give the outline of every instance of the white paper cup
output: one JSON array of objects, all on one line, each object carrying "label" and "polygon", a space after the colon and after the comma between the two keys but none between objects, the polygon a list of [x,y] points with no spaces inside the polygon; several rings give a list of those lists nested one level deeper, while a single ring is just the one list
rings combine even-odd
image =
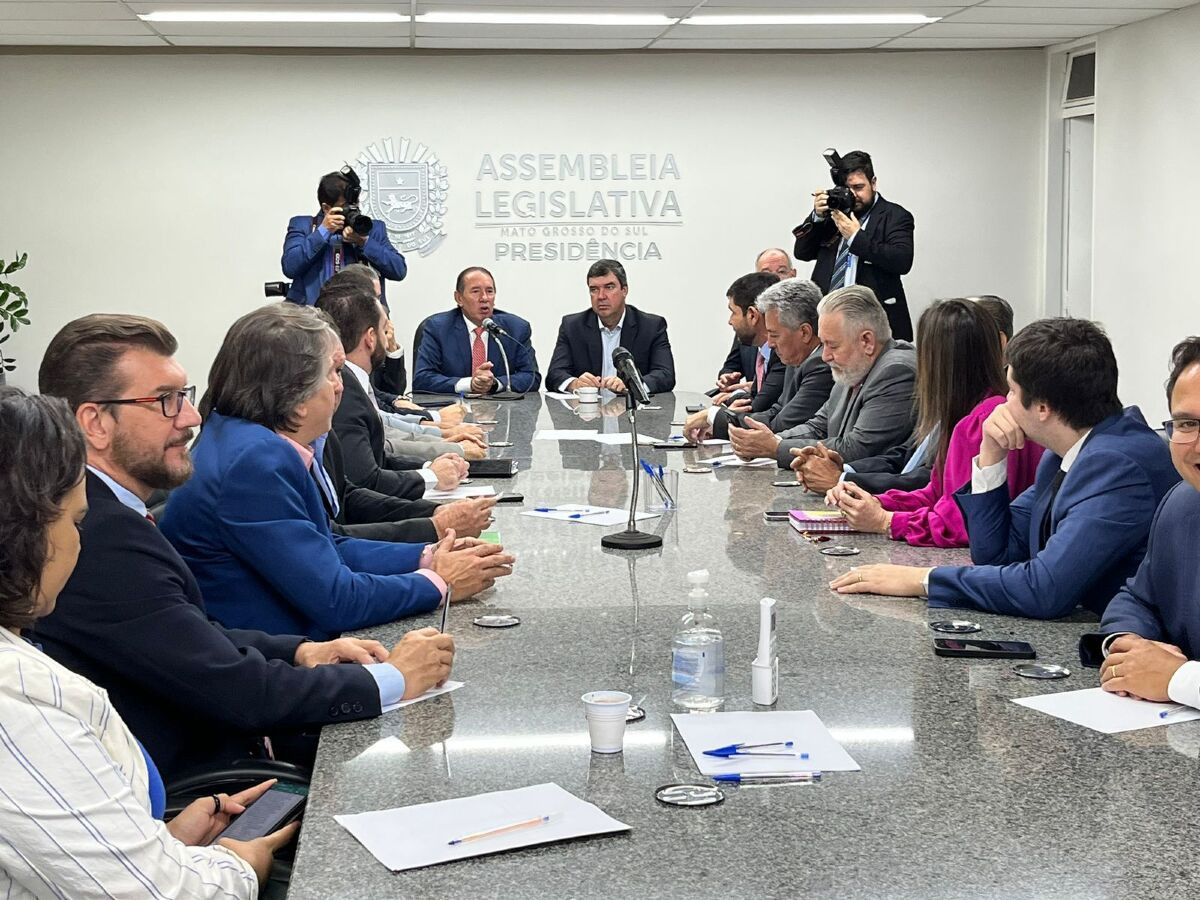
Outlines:
[{"label": "white paper cup", "polygon": [[581,387],[574,391],[576,398],[582,403],[599,403],[599,388],[593,387]]},{"label": "white paper cup", "polygon": [[626,717],[632,698],[628,693],[613,691],[596,691],[586,694],[581,698],[585,706],[585,714],[588,725],[592,751],[598,753],[617,753],[623,751],[623,741],[626,723]]}]

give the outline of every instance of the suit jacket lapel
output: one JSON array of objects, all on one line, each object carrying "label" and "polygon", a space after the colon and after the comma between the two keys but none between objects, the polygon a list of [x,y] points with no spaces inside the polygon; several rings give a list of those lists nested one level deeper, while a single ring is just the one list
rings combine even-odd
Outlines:
[{"label": "suit jacket lapel", "polygon": [[599,376],[602,370],[601,360],[602,354],[602,341],[600,331],[600,321],[594,311],[590,310],[583,316],[584,342],[587,354],[587,363],[586,370],[592,374]]},{"label": "suit jacket lapel", "polygon": [[[1045,475],[1036,482],[1036,498],[1030,516],[1028,539],[1031,557],[1043,549],[1041,541],[1041,526],[1052,498],[1052,486],[1055,475],[1060,470],[1062,458],[1048,451],[1043,456],[1053,461],[1038,470]],[[1051,525],[1051,534],[1053,533],[1054,521]],[[1060,485],[1059,496],[1063,492]]]}]

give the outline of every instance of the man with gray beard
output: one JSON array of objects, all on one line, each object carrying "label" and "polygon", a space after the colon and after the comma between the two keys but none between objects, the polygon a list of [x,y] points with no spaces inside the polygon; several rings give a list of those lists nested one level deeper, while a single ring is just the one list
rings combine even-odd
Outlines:
[{"label": "man with gray beard", "polygon": [[914,428],[915,351],[911,344],[893,339],[886,312],[869,288],[854,285],[829,293],[819,306],[818,335],[822,344],[822,358],[829,364],[835,383],[828,400],[809,421],[775,434],[763,423],[747,418],[747,428],[729,427],[729,435],[735,452],[742,459],[774,457],[780,467],[788,468],[803,447],[820,444],[839,453],[847,463],[881,453],[905,441]]}]

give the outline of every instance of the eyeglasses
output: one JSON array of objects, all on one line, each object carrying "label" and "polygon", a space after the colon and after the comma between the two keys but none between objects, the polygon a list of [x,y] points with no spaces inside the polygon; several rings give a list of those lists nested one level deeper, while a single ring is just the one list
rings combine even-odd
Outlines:
[{"label": "eyeglasses", "polygon": [[87,401],[103,405],[147,404],[154,403],[160,404],[163,416],[172,419],[178,416],[183,411],[185,399],[188,404],[195,405],[196,386],[189,386],[179,390],[166,391],[159,395],[151,397]]},{"label": "eyeglasses", "polygon": [[1168,441],[1177,444],[1187,444],[1194,443],[1200,435],[1200,420],[1190,418],[1184,419],[1166,420],[1163,424]]}]

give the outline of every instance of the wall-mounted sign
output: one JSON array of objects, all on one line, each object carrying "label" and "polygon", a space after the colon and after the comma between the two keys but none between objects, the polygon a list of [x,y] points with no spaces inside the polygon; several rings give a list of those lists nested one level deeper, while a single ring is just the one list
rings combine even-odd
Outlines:
[{"label": "wall-mounted sign", "polygon": [[416,251],[421,257],[431,254],[446,237],[443,227],[449,183],[447,169],[426,145],[401,138],[396,141],[386,138],[368,146],[357,158],[357,169],[365,187],[365,206],[368,214],[384,222],[393,245],[403,253]]},{"label": "wall-mounted sign", "polygon": [[683,217],[677,192],[680,173],[674,154],[640,153],[616,154],[503,153],[483,155],[477,167],[475,201],[475,228],[495,230],[494,255],[497,261],[533,262],[611,258],[623,261],[663,259],[659,243],[664,229],[681,228]]}]

